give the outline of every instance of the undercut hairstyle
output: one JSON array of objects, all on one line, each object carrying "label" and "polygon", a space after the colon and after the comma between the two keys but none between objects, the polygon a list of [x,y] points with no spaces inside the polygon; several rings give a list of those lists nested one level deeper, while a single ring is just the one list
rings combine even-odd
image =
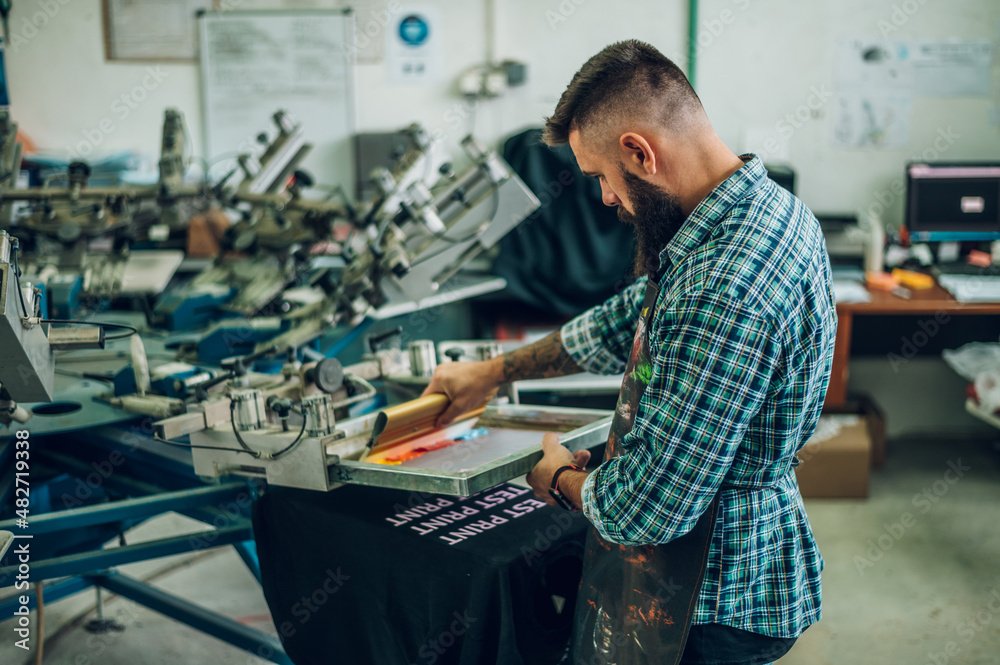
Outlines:
[{"label": "undercut hairstyle", "polygon": [[571,130],[583,129],[601,122],[617,122],[624,118],[643,120],[668,127],[682,128],[692,121],[699,121],[705,118],[701,102],[684,73],[675,63],[649,44],[638,40],[626,40],[609,45],[586,62],[574,76],[561,97],[552,116],[547,118],[542,139],[548,146],[567,144]]}]

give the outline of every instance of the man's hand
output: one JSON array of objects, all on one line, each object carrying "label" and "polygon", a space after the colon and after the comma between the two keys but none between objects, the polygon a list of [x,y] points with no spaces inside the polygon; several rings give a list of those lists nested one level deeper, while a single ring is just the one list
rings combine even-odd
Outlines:
[{"label": "man's hand", "polygon": [[[527,476],[527,481],[534,491],[535,497],[552,506],[558,505],[549,493],[553,476],[560,467],[574,465],[584,469],[592,454],[586,450],[578,451],[574,453],[560,443],[558,435],[554,433],[546,433],[542,441],[543,457]],[[581,506],[579,490],[586,473],[568,470],[559,477],[560,489],[575,506]]]},{"label": "man's hand", "polygon": [[526,346],[487,361],[445,363],[437,367],[430,384],[423,394],[444,393],[451,401],[451,405],[439,418],[436,423],[437,427],[445,426],[463,413],[481,406],[494,397],[501,383],[562,376],[578,373],[582,370],[562,347],[561,332],[557,330],[544,338]]},{"label": "man's hand", "polygon": [[499,357],[492,360],[477,362],[454,362],[441,364],[436,369],[427,388],[423,394],[442,393],[448,397],[451,403],[436,421],[436,427],[443,427],[465,412],[479,408],[495,396],[499,387],[503,380],[503,360]]}]

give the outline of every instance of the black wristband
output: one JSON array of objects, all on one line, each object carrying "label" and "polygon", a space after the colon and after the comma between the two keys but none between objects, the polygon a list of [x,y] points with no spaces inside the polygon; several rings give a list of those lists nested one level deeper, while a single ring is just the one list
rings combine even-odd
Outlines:
[{"label": "black wristband", "polygon": [[558,480],[561,474],[568,470],[583,471],[583,469],[575,465],[565,465],[555,470],[550,484],[549,493],[560,507],[567,510],[574,511],[575,507],[558,488]]}]

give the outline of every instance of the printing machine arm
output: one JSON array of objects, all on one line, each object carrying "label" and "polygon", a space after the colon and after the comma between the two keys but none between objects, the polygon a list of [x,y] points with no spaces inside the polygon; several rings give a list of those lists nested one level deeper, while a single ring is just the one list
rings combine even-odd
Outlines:
[{"label": "printing machine arm", "polygon": [[37,291],[30,283],[21,283],[17,261],[18,241],[0,229],[0,425],[10,425],[13,421],[25,423],[31,416],[18,402],[50,401],[53,395],[54,373],[53,350],[61,348],[104,348],[103,328],[96,326],[77,328],[46,328],[39,314]]},{"label": "printing machine arm", "polygon": [[417,302],[434,295],[467,263],[495,244],[540,205],[538,199],[496,153],[484,151],[470,136],[461,143],[473,164],[441,191],[433,192],[420,180],[413,181],[403,193],[395,186],[389,198],[398,203],[377,205],[368,225],[358,230],[348,241],[344,253],[346,268],[321,284],[328,295],[321,303],[291,314],[292,328],[272,341],[282,347],[299,347],[315,338],[331,325],[359,322],[372,311],[390,302]]}]

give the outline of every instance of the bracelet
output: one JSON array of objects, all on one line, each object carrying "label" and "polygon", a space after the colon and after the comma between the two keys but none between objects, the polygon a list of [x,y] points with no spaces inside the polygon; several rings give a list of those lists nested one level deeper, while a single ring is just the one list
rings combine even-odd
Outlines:
[{"label": "bracelet", "polygon": [[549,493],[560,507],[566,510],[575,511],[575,507],[558,488],[558,480],[561,474],[567,470],[584,471],[581,467],[574,465],[564,465],[556,470],[550,484]]}]

